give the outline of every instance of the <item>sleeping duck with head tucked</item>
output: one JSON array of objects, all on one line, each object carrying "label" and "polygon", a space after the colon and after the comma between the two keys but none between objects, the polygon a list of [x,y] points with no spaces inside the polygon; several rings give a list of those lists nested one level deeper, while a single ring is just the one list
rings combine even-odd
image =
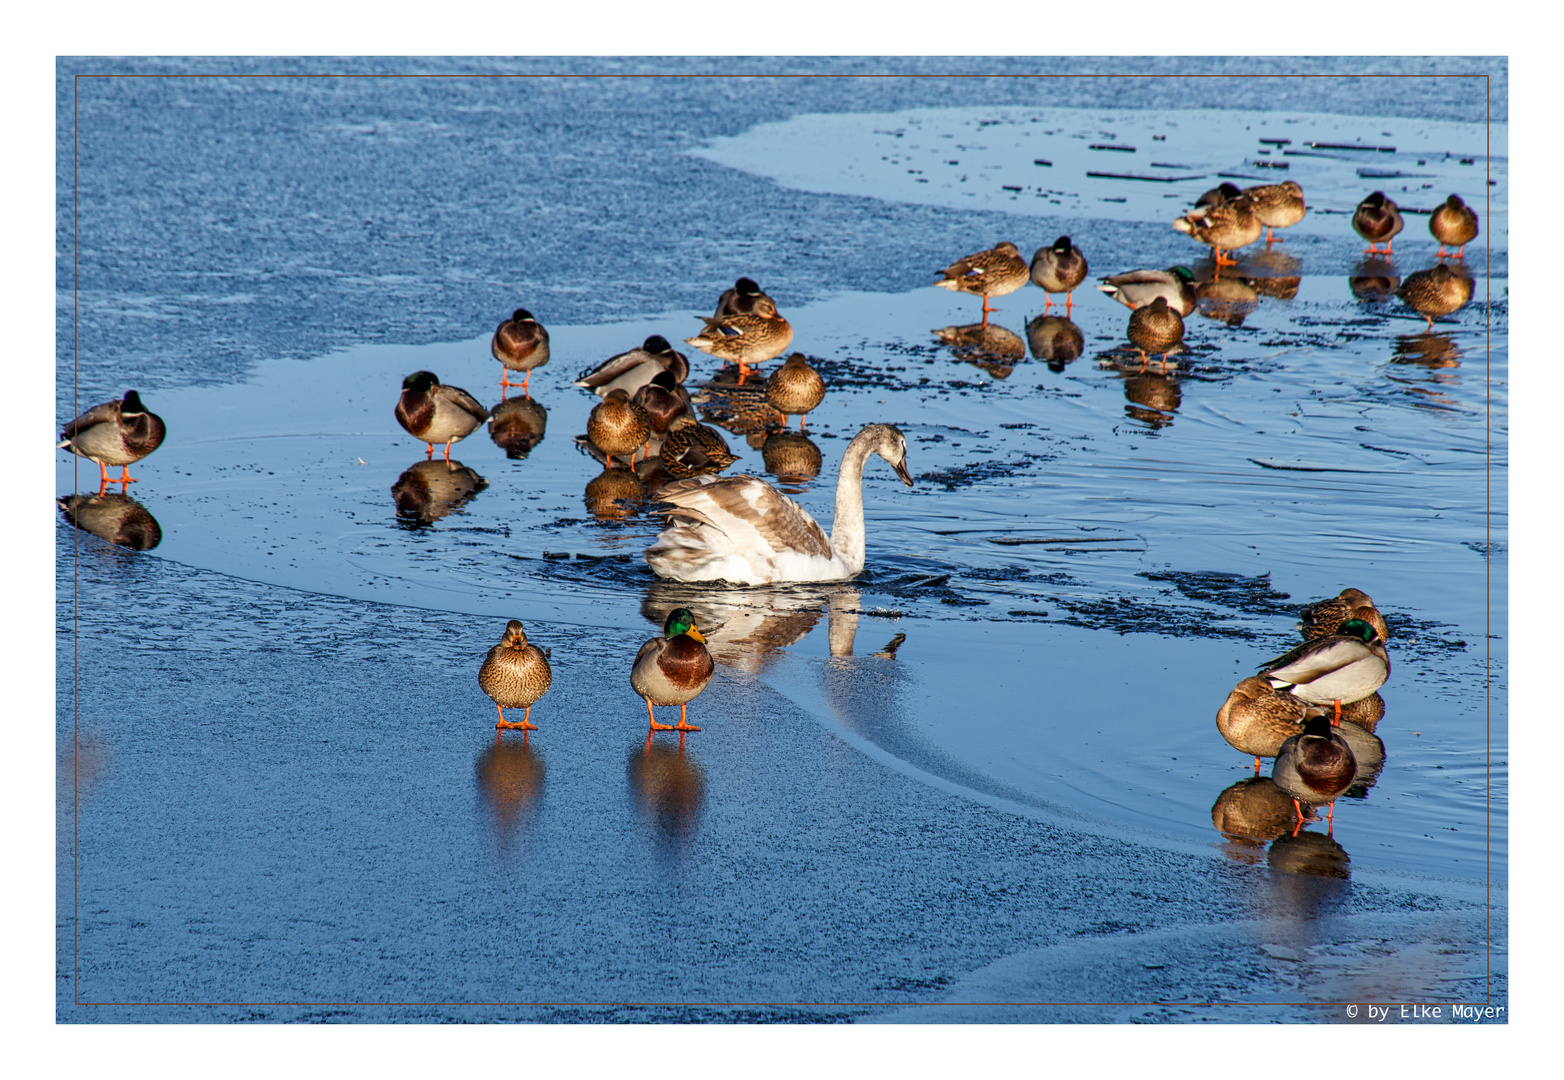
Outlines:
[{"label": "sleeping duck with head tucked", "polygon": [[658,497],[671,507],[665,511],[670,523],[645,552],[645,559],[658,576],[684,581],[722,580],[747,585],[850,579],[864,568],[865,548],[862,484],[867,457],[872,453],[885,458],[908,487],[914,482],[906,466],[907,449],[904,435],[893,425],[869,424],[847,445],[839,472],[832,535],[828,535],[804,508],[762,479],[750,476],[702,476],[667,485]]}]

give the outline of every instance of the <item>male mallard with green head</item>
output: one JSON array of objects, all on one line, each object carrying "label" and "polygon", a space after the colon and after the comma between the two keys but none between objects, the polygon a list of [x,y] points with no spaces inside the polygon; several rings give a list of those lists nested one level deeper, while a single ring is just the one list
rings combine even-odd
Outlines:
[{"label": "male mallard with green head", "polygon": [[1184,318],[1193,314],[1196,308],[1198,296],[1193,272],[1186,266],[1175,266],[1165,270],[1137,270],[1101,279],[1098,289],[1132,310],[1148,305],[1160,295]]},{"label": "male mallard with green head", "polygon": [[[481,688],[496,704],[499,714],[498,729],[538,730],[530,721],[530,707],[546,693],[551,684],[550,654],[529,643],[522,622],[512,619],[508,623],[500,642],[491,648],[479,670],[478,679]],[[502,713],[505,707],[524,707],[526,711],[522,722],[507,721]]]},{"label": "male mallard with green head", "polygon": [[1293,799],[1299,826],[1305,821],[1301,804],[1317,805],[1330,804],[1327,821],[1333,823],[1333,802],[1348,790],[1357,779],[1357,763],[1348,742],[1332,729],[1329,719],[1323,716],[1313,716],[1305,724],[1303,732],[1286,740],[1279,749],[1272,773],[1272,781]]},{"label": "male mallard with green head", "polygon": [[1045,312],[1052,303],[1050,293],[1064,292],[1067,297],[1066,306],[1068,314],[1073,304],[1073,290],[1081,284],[1088,272],[1088,264],[1080,248],[1072,243],[1068,236],[1061,236],[1049,247],[1037,249],[1030,265],[1030,280],[1045,291]]},{"label": "male mallard with green head", "polygon": [[1031,271],[1014,243],[1003,240],[991,249],[965,256],[944,269],[941,277],[932,282],[934,286],[957,292],[963,292],[981,296],[983,300],[983,322],[986,323],[990,312],[1000,310],[989,306],[989,297],[1006,295],[1023,287],[1030,279]]},{"label": "male mallard with green head", "polygon": [[1453,194],[1430,215],[1430,233],[1441,243],[1437,258],[1446,258],[1445,245],[1455,246],[1459,248],[1450,257],[1463,258],[1465,245],[1475,239],[1478,234],[1478,218],[1475,212],[1461,200],[1458,195]]},{"label": "male mallard with green head", "polygon": [[1380,192],[1376,191],[1364,199],[1355,210],[1352,220],[1353,228],[1371,245],[1363,254],[1379,254],[1375,245],[1382,240],[1386,244],[1383,254],[1390,255],[1393,237],[1403,231],[1404,223],[1397,204]]},{"label": "male mallard with green head", "polygon": [[1387,641],[1391,635],[1383,617],[1368,594],[1354,588],[1345,588],[1335,597],[1313,603],[1301,609],[1299,627],[1306,640],[1313,640],[1336,632],[1343,623],[1350,619],[1360,619],[1371,624],[1382,641]]},{"label": "male mallard with green head", "polygon": [[1376,691],[1387,679],[1391,667],[1385,645],[1370,622],[1359,619],[1348,619],[1332,634],[1309,641],[1261,666],[1261,673],[1274,688],[1288,691],[1311,704],[1335,706],[1334,721],[1339,722],[1341,703],[1357,701]]},{"label": "male mallard with green head", "polygon": [[[520,386],[526,396],[530,397],[528,386],[531,371],[546,364],[549,359],[549,336],[547,331],[526,309],[517,308],[510,319],[499,324],[491,343],[491,354],[503,364],[501,385],[503,398],[505,388]],[[508,371],[523,371],[527,373],[520,385],[508,381]]]},{"label": "male mallard with green head", "polygon": [[1171,308],[1164,296],[1158,295],[1149,305],[1132,310],[1127,334],[1142,356],[1142,371],[1146,363],[1148,352],[1162,352],[1162,367],[1165,371],[1167,353],[1183,340],[1185,329],[1183,320],[1178,311]]},{"label": "male mallard with green head", "polygon": [[[126,484],[139,481],[129,476],[128,465],[140,461],[158,448],[166,437],[166,426],[160,417],[146,409],[135,390],[130,390],[119,400],[99,404],[69,422],[61,432],[62,441],[56,446],[100,464],[100,496],[110,483]],[[109,465],[121,467],[122,475],[111,479],[106,472]]]},{"label": "male mallard with green head", "polygon": [[707,327],[697,336],[686,339],[686,343],[723,360],[737,362],[740,368],[739,384],[743,383],[750,367],[780,355],[792,342],[793,329],[786,319],[779,315],[773,301],[768,297],[762,296],[756,300],[752,314],[715,317],[701,317]]},{"label": "male mallard with green head", "polygon": [[823,379],[802,353],[793,353],[767,380],[766,401],[785,416],[800,415],[800,431],[804,430],[804,415],[820,404],[825,394],[826,387]]},{"label": "male mallard with green head", "polygon": [[1452,314],[1471,300],[1474,287],[1473,281],[1457,273],[1441,262],[1429,269],[1418,271],[1407,276],[1395,294],[1415,311],[1424,316],[1431,331],[1433,318]]},{"label": "male mallard with green head", "polygon": [[613,356],[591,369],[582,372],[573,385],[590,390],[602,398],[614,389],[622,388],[632,395],[662,371],[668,371],[680,385],[688,378],[689,368],[687,358],[673,349],[664,336],[654,334],[647,337],[641,347]]},{"label": "male mallard with green head", "polygon": [[644,409],[633,402],[625,390],[618,388],[609,393],[590,413],[587,426],[587,437],[607,458],[606,464],[612,468],[612,456],[629,456],[633,466],[636,451],[646,444],[650,433],[649,419]]},{"label": "male mallard with green head", "polygon": [[396,419],[409,433],[428,444],[428,457],[432,458],[433,444],[445,443],[445,460],[449,461],[450,445],[464,438],[489,418],[490,413],[463,389],[439,383],[437,376],[427,371],[419,371],[405,378],[395,412]]},{"label": "male mallard with green head", "polygon": [[[650,727],[648,736],[659,730],[676,730],[683,734],[701,728],[687,724],[686,705],[703,691],[714,675],[714,664],[701,634],[689,609],[678,607],[667,615],[662,635],[648,639],[641,647],[633,663],[630,680],[635,692],[647,702]],[[653,713],[653,706],[681,706],[681,716],[678,725],[658,724]]]}]

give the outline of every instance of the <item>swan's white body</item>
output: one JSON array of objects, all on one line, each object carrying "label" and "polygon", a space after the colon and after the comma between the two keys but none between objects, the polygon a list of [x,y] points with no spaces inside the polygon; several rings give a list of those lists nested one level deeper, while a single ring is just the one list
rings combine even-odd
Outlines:
[{"label": "swan's white body", "polygon": [[666,511],[671,523],[645,552],[645,559],[658,576],[683,581],[725,580],[743,585],[844,580],[862,571],[866,554],[861,480],[868,455],[875,452],[889,461],[906,484],[913,483],[905,468],[906,448],[904,436],[893,426],[876,424],[867,427],[847,445],[839,474],[832,535],[828,535],[804,508],[763,480],[750,476],[703,476],[669,484],[658,497],[673,507]]}]

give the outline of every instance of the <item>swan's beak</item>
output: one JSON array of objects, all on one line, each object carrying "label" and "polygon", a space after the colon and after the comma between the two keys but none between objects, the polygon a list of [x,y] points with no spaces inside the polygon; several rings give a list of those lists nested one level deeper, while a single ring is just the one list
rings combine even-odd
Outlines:
[{"label": "swan's beak", "polygon": [[892,463],[897,474],[904,484],[908,486],[913,486],[913,480],[908,471],[905,464],[905,458],[903,461]]}]

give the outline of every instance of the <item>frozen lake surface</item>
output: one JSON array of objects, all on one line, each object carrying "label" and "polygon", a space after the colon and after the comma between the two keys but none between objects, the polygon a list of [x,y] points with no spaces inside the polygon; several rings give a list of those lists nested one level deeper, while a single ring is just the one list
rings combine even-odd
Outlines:
[{"label": "frozen lake surface", "polygon": [[[812,112],[681,84],[660,132],[639,142],[619,113],[651,109],[645,80],[228,80],[94,81],[84,93],[80,405],[72,405],[71,336],[61,338],[60,418],[134,385],[171,432],[129,493],[156,522],[156,546],[136,553],[60,524],[61,1019],[642,1019],[1187,1019],[1206,1001],[1480,1000],[1502,984],[1507,838],[1507,125],[1366,109],[1324,79],[1292,111],[1203,109],[1196,82],[1158,111],[1103,100],[1028,105],[1026,83],[998,79],[943,107],[934,80],[810,87]],[[654,502],[606,504],[593,493],[601,467],[575,443],[597,398],[570,385],[577,372],[656,333],[680,341],[740,273],[767,288],[830,387],[806,429],[824,464],[818,477],[781,483],[827,526],[842,447],[865,422],[894,422],[908,437],[912,490],[875,458],[865,474],[868,568],[851,584],[744,589],[659,582],[639,557],[660,527]],[[1242,795],[1253,764],[1218,735],[1212,718],[1233,684],[1297,642],[1297,608],[1352,585],[1372,594],[1392,627],[1381,772],[1295,839],[1234,841],[1213,828],[1213,805]],[[1091,287],[1099,275],[1185,263],[1211,291],[1210,254],[1168,222],[1227,175],[1301,182],[1311,213],[1269,250],[1253,244],[1187,324],[1185,352],[1143,371],[1125,336],[1129,312]],[[402,376],[423,368],[497,406],[492,326],[520,304],[550,327],[553,360],[530,379],[547,433],[515,458],[479,430],[433,464],[391,416]],[[1032,287],[998,299],[988,335],[973,345],[980,301],[927,286],[948,261],[1010,238],[1028,255],[1067,232],[1092,264],[1068,316],[1084,347],[1068,362],[1038,357],[1044,294]],[[642,748],[644,708],[628,685],[629,660],[673,605],[692,608],[720,665],[687,744]],[[1436,261],[1424,215],[1454,190],[1479,210],[1484,232],[1465,252],[1474,300],[1432,328],[1397,299],[1363,299],[1362,277],[1403,277]],[[510,617],[554,653],[555,688],[532,710],[537,734],[497,745],[475,669]],[[535,95],[543,161],[509,191],[484,158],[507,95]],[[1348,215],[1376,187],[1409,210],[1392,259],[1366,260]],[[709,415],[730,416],[736,392],[692,349],[690,387]],[[57,491],[95,491],[90,464],[59,454]],[[80,589],[80,712],[72,713],[71,589]],[[738,433],[731,473],[767,473],[759,441]],[[1334,1019],[1326,1006],[1216,1018]],[[111,672],[86,660],[106,651],[143,661]],[[81,857],[71,860],[73,744]],[[688,130],[700,109],[715,109],[720,133]]]}]

